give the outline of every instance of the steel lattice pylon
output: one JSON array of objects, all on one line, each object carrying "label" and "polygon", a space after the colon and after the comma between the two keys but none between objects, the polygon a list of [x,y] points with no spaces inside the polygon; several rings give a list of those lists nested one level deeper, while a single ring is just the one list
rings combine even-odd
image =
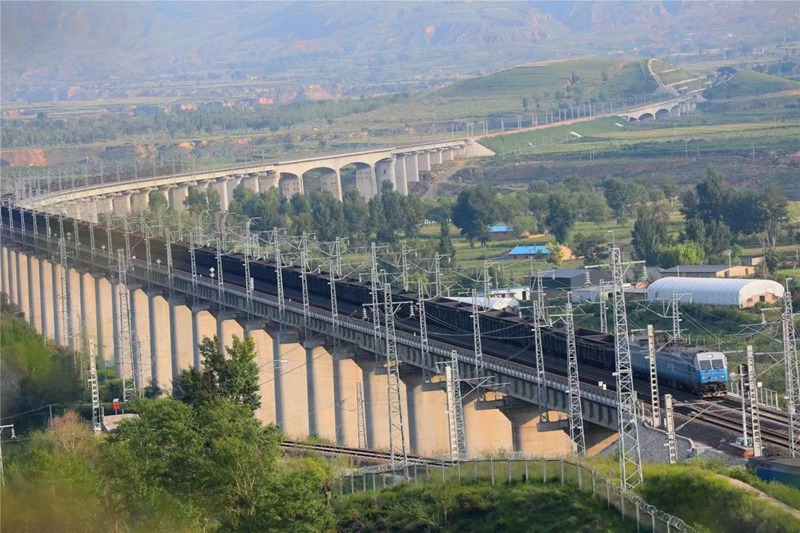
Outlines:
[{"label": "steel lattice pylon", "polygon": [[282,262],[281,253],[281,247],[279,230],[276,226],[273,230],[273,242],[275,254],[277,288],[278,298],[279,332],[284,332],[286,327],[285,312],[285,305]]},{"label": "steel lattice pylon", "polygon": [[427,330],[427,314],[425,306],[424,291],[424,285],[422,280],[418,280],[418,293],[419,315],[420,330],[421,352],[423,367],[423,372],[424,380],[426,381],[430,378],[430,374],[432,370],[432,364],[430,358],[430,354]]},{"label": "steel lattice pylon", "polygon": [[571,299],[573,294],[568,291],[567,296],[565,321],[566,325],[566,333],[568,364],[568,373],[570,413],[569,427],[573,454],[580,456],[585,454],[585,437],[583,423],[579,376],[573,312]]},{"label": "steel lattice pylon", "polygon": [[620,472],[622,489],[632,489],[643,481],[638,422],[636,407],[637,397],[633,381],[633,373],[628,333],[625,297],[623,288],[624,273],[620,249],[616,247],[612,249],[613,273],[613,298],[617,397],[620,456]]},{"label": "steel lattice pylon", "polygon": [[335,260],[331,257],[329,265],[330,270],[329,275],[330,296],[331,304],[331,313],[333,336],[333,355],[335,359],[338,355],[341,339],[340,338],[338,307],[336,285]]},{"label": "steel lattice pylon", "polygon": [[304,232],[303,231],[300,242],[300,251],[301,285],[303,312],[303,318],[304,336],[308,338],[308,330],[310,318],[310,307],[307,276],[309,263],[308,254],[308,233]]},{"label": "steel lattice pylon", "polygon": [[380,340],[381,335],[380,328],[379,289],[379,279],[377,267],[377,253],[374,241],[371,245],[371,270],[370,274],[371,282],[371,290],[373,321],[373,336],[374,348],[376,360],[376,364],[380,364],[380,360],[382,352]]},{"label": "steel lattice pylon", "polygon": [[120,373],[122,382],[123,402],[128,402],[137,396],[137,390],[135,376],[134,348],[131,332],[131,321],[129,305],[129,293],[127,287],[127,261],[124,250],[118,250],[118,282],[119,304],[119,317],[115,317],[119,322],[119,347],[121,368]]},{"label": "steel lattice pylon", "polygon": [[534,327],[533,326],[534,333],[536,362],[537,384],[538,399],[540,410],[540,423],[549,422],[549,413],[547,397],[546,373],[545,369],[542,342],[542,317],[538,302],[536,300],[532,300]]},{"label": "steel lattice pylon", "polygon": [[782,319],[787,399],[789,442],[791,456],[795,458],[800,448],[800,370],[797,357],[797,341],[791,292],[788,285],[784,294],[784,311]]},{"label": "steel lattice pylon", "polygon": [[60,279],[61,303],[62,318],[63,322],[65,345],[75,350],[76,348],[74,340],[74,336],[72,314],[72,308],[71,292],[68,287],[68,282],[69,270],[67,262],[66,242],[62,235],[59,239],[59,246],[61,273]]},{"label": "steel lattice pylon", "polygon": [[404,466],[407,462],[407,456],[404,427],[402,401],[400,389],[399,360],[396,342],[394,318],[394,307],[392,299],[391,285],[385,280],[384,285],[384,300],[386,336],[386,354],[387,388],[389,419],[389,432],[391,465],[394,470],[398,456]]},{"label": "steel lattice pylon", "polygon": [[477,297],[476,290],[472,289],[471,293],[472,301],[473,342],[475,358],[475,367],[476,386],[482,387],[484,375],[484,365],[482,349],[482,345],[480,323],[480,316],[477,303]]},{"label": "steel lattice pylon", "polygon": [[453,350],[451,353],[450,363],[445,366],[445,378],[447,402],[448,423],[450,446],[450,460],[457,461],[467,458],[467,454],[462,397],[460,385],[460,378],[459,361],[457,351]]}]

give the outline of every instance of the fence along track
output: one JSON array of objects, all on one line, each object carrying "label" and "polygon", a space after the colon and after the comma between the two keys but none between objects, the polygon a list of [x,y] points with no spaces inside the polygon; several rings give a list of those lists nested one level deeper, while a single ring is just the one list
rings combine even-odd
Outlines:
[{"label": "fence along track", "polygon": [[358,492],[374,491],[391,486],[404,483],[424,484],[454,482],[465,483],[489,480],[493,485],[540,482],[544,484],[555,482],[574,485],[597,498],[605,499],[607,507],[618,509],[624,518],[635,521],[638,531],[647,531],[649,521],[650,532],[667,532],[696,533],[696,529],[674,516],[659,510],[631,492],[624,490],[609,477],[573,459],[509,459],[493,459],[465,461],[453,464],[427,462],[423,465],[409,465],[393,470],[369,471],[365,469],[340,476],[334,486],[334,495],[341,496]]}]

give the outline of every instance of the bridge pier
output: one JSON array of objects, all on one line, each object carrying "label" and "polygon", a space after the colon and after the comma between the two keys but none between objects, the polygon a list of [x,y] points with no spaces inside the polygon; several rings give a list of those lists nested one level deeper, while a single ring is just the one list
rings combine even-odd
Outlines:
[{"label": "bridge pier", "polygon": [[94,275],[95,293],[97,352],[98,361],[106,362],[110,360],[114,361],[114,341],[113,330],[116,323],[116,316],[111,306],[113,285],[103,277]]},{"label": "bridge pier", "polygon": [[376,194],[380,194],[384,182],[388,181],[392,186],[393,189],[397,190],[396,167],[396,157],[392,156],[390,160],[384,160],[377,162],[375,166]]},{"label": "bridge pier", "polygon": [[336,426],[336,440],[337,444],[350,447],[358,447],[358,424],[356,384],[362,380],[362,373],[357,363],[347,355],[341,354],[332,355],[333,385],[334,403]]},{"label": "bridge pier", "polygon": [[326,349],[322,343],[305,341],[307,380],[308,415],[309,435],[323,438],[332,442],[337,442],[337,433],[333,357]]},{"label": "bridge pier", "polygon": [[223,178],[218,178],[210,185],[211,189],[217,192],[219,196],[220,200],[220,207],[223,212],[227,211],[229,202],[228,189],[227,183],[229,180],[229,178],[221,177]]},{"label": "bridge pier", "polygon": [[431,171],[431,154],[429,151],[425,151],[418,154],[418,171]]},{"label": "bridge pier", "polygon": [[147,295],[143,289],[138,285],[130,284],[127,288],[129,292],[129,298],[130,304],[129,308],[131,324],[131,335],[138,341],[139,367],[139,371],[134,373],[134,379],[137,389],[143,389],[148,386],[152,385],[152,371],[150,347],[149,314],[147,311],[149,303]]},{"label": "bridge pier", "polygon": [[172,378],[172,389],[180,374],[181,370],[191,368],[193,363],[191,345],[187,345],[187,337],[185,334],[187,323],[191,330],[191,311],[185,304],[185,298],[174,296],[167,299],[169,318],[170,344],[170,366]]},{"label": "bridge pier", "polygon": [[265,424],[276,423],[276,408],[275,379],[276,375],[273,348],[273,339],[268,335],[263,322],[246,322],[243,326],[244,334],[253,339],[256,346],[257,356],[256,361],[259,368],[259,391],[261,398],[261,405],[254,415]]},{"label": "bridge pier", "polygon": [[31,255],[28,259],[29,299],[31,303],[31,323],[42,336],[45,336],[43,332],[43,321],[41,292],[42,288],[41,265],[39,257]]},{"label": "bridge pier", "polygon": [[25,315],[26,319],[30,324],[32,317],[31,318],[30,308],[31,302],[29,289],[31,285],[29,282],[28,269],[29,268],[27,255],[20,250],[17,250],[17,267],[18,297],[18,306]]},{"label": "bridge pier", "polygon": [[51,287],[53,315],[54,331],[54,342],[58,345],[64,345],[64,340],[62,336],[62,324],[63,314],[60,309],[61,287],[60,281],[61,269],[60,265],[51,262]]},{"label": "bridge pier", "polygon": [[267,172],[257,177],[259,191],[262,193],[266,192],[273,188],[277,189],[279,186],[279,177],[276,173],[272,172]]},{"label": "bridge pier", "polygon": [[52,339],[53,326],[52,323],[53,319],[50,313],[53,310],[49,303],[48,297],[53,293],[47,290],[47,285],[51,279],[49,273],[45,271],[47,263],[44,259],[38,258],[39,294],[39,310],[41,322],[41,328],[40,332],[45,339]]},{"label": "bridge pier", "polygon": [[[150,336],[150,351],[153,387],[158,387],[162,395],[170,395],[172,391],[172,383],[178,377],[173,372],[173,361],[175,354],[171,352],[172,337],[170,315],[170,307],[162,292],[158,290],[147,292]],[[168,344],[166,339],[170,340]]]},{"label": "bridge pier", "polygon": [[131,199],[132,193],[127,191],[116,195],[113,198],[113,212],[119,215],[126,215],[132,213]]},{"label": "bridge pier", "polygon": [[247,189],[257,194],[261,193],[260,192],[259,185],[259,178],[255,175],[247,175],[241,179],[241,184]]},{"label": "bridge pier", "polygon": [[402,195],[408,195],[408,183],[406,167],[406,155],[402,154],[398,154],[396,157],[395,172],[395,190]]},{"label": "bridge pier", "polygon": [[[539,418],[541,411],[538,406],[530,405],[515,405],[499,409],[510,422],[512,434],[512,451],[520,452],[539,457],[556,457],[570,454],[572,450],[571,440],[568,433],[562,430],[548,431],[540,431],[538,427]],[[563,417],[566,422],[565,414],[556,411],[550,411],[550,420],[556,420]]]},{"label": "bridge pier", "polygon": [[401,378],[405,385],[407,393],[407,401],[406,422],[409,427],[409,448],[411,453],[431,457],[444,457],[449,456],[449,429],[447,413],[447,399],[444,383],[434,384],[424,382],[421,369],[413,368],[401,374]]},{"label": "bridge pier", "polygon": [[0,261],[2,261],[2,282],[2,291],[10,298],[11,287],[10,274],[10,248],[4,245],[0,251]]},{"label": "bridge pier", "polygon": [[192,342],[193,364],[194,368],[199,371],[202,371],[201,359],[199,351],[199,344],[204,337],[213,337],[216,326],[216,322],[212,325],[208,323],[214,321],[213,316],[208,311],[208,305],[202,304],[191,306],[192,320]]},{"label": "bridge pier", "polygon": [[377,189],[375,177],[372,167],[366,168],[358,168],[356,171],[356,189],[363,198],[368,201],[377,194]]},{"label": "bridge pier", "polygon": [[148,210],[149,205],[150,189],[142,189],[144,190],[139,190],[134,193],[131,198],[131,206],[132,212],[139,212]]},{"label": "bridge pier", "polygon": [[284,434],[290,437],[305,438],[309,433],[309,420],[308,416],[309,404],[307,393],[307,371],[305,350],[292,331],[272,333],[273,339],[273,352],[275,360],[274,364],[276,375],[275,381],[276,415],[277,422]]},{"label": "bridge pier", "polygon": [[498,408],[480,408],[477,391],[472,391],[463,397],[463,410],[467,451],[469,457],[475,457],[486,454],[494,454],[500,451],[511,451],[513,440],[511,423]]},{"label": "bridge pier", "polygon": [[419,178],[418,157],[417,153],[409,153],[405,159],[405,175],[407,184],[419,182]]},{"label": "bridge pier", "polygon": [[169,188],[168,192],[170,208],[177,212],[182,212],[185,208],[184,202],[188,195],[189,185],[185,184],[186,185],[179,185]]},{"label": "bridge pier", "polygon": [[442,158],[443,149],[436,149],[431,152],[430,164],[433,165],[441,165],[443,161]]}]

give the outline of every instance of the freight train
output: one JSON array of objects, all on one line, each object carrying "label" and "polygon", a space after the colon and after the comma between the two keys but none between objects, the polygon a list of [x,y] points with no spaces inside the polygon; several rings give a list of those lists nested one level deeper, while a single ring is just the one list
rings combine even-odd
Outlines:
[{"label": "freight train", "polygon": [[[725,354],[684,346],[667,346],[656,353],[658,381],[664,386],[704,397],[724,396],[728,378]],[[508,311],[486,310],[479,314],[481,335],[485,353],[531,366],[535,364],[533,320]],[[430,338],[471,348],[473,331],[472,305],[445,298],[434,298],[424,301]],[[615,366],[614,336],[582,328],[575,328],[578,362],[614,372]],[[335,281],[339,314],[370,318],[363,305],[372,301],[371,286],[352,278],[344,278]],[[277,278],[275,263],[268,260],[251,261],[250,269],[255,291],[276,295]],[[566,332],[563,325],[542,326],[542,344],[545,355],[566,361]],[[326,272],[307,274],[309,298],[314,306],[330,309],[330,278]],[[635,378],[649,380],[649,365],[646,340],[632,338],[630,343],[632,364]],[[416,293],[393,289],[392,301],[412,303],[399,308],[397,326],[414,332],[414,322],[410,316],[412,308],[419,305]],[[225,255],[222,260],[225,283],[244,286],[244,257],[234,253]],[[301,270],[295,266],[286,266],[281,270],[286,297],[299,300],[301,296]],[[216,249],[201,247],[195,250],[197,272],[203,275],[217,268]],[[189,248],[183,243],[172,243],[173,268],[187,272],[191,271]],[[81,243],[90,242],[89,224],[65,220],[65,233],[78,231]],[[154,237],[151,241],[152,261],[159,259],[166,265],[166,248],[163,242]],[[19,228],[24,214],[27,231],[33,231],[32,212],[13,209],[15,227]],[[131,255],[142,258],[145,254],[143,239],[133,238]],[[124,234],[112,231],[113,249],[124,247]],[[38,232],[46,233],[44,215],[37,215]],[[56,217],[50,217],[51,234],[58,234],[58,225]],[[96,241],[105,243],[105,230],[97,229]],[[9,208],[2,208],[3,223],[8,224]],[[379,293],[379,301],[383,302],[383,294]]]}]

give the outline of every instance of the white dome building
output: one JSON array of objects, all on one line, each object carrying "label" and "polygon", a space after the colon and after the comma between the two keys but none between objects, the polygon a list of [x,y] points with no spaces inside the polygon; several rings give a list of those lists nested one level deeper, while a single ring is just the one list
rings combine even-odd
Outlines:
[{"label": "white dome building", "polygon": [[747,308],[752,307],[759,303],[771,303],[781,299],[784,294],[784,287],[775,281],[758,279],[706,278],[680,277],[666,277],[653,282],[647,289],[647,300],[671,300],[673,293],[680,294],[680,302],[713,305],[734,306],[740,308]]}]

